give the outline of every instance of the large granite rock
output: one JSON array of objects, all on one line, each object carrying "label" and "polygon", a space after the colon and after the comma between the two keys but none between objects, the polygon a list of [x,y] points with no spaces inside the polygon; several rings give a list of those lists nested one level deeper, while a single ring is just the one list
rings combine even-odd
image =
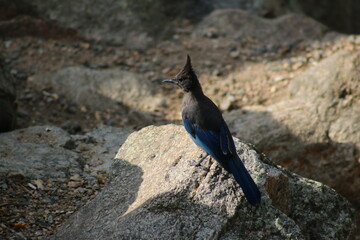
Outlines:
[{"label": "large granite rock", "polygon": [[262,191],[262,203],[254,208],[248,204],[240,188],[233,178],[209,157],[203,158],[203,152],[190,140],[182,126],[168,125],[159,127],[150,126],[130,135],[119,151],[113,164],[111,181],[95,199],[72,216],[59,229],[51,239],[225,239],[347,239],[354,227],[353,212],[349,203],[332,189],[320,183],[297,176],[276,166],[263,155],[258,153],[254,148],[235,139],[238,153]]},{"label": "large granite rock", "polygon": [[299,174],[320,181],[333,187],[342,194],[355,203],[360,204],[360,166],[359,162],[360,156],[360,93],[359,84],[360,74],[359,70],[360,54],[355,52],[341,51],[311,67],[291,80],[289,87],[289,91],[292,96],[290,100],[284,101],[267,107],[257,106],[252,106],[225,114],[229,127],[237,136],[246,141],[255,144],[258,149],[264,152],[278,163]]}]

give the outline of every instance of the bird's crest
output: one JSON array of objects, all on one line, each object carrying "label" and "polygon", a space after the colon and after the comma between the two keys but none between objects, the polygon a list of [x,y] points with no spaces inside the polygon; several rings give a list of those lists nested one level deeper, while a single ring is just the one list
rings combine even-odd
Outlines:
[{"label": "bird's crest", "polygon": [[187,55],[187,60],[183,68],[178,74],[178,76],[185,75],[191,75],[189,74],[194,73],[194,71],[191,64],[191,59],[189,55]]},{"label": "bird's crest", "polygon": [[194,71],[191,64],[191,60],[189,55],[187,55],[187,59],[186,63],[183,68],[174,78],[165,80],[162,82],[166,82],[174,84],[180,87],[183,91],[188,92],[192,91],[193,92],[197,92],[202,93],[202,89],[200,84]]}]

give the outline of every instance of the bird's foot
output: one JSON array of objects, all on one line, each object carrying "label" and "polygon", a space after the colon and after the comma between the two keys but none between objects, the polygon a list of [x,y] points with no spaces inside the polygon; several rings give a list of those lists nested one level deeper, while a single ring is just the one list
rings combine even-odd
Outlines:
[{"label": "bird's foot", "polygon": [[204,160],[210,155],[207,153],[203,154],[200,155],[200,160],[192,162],[191,161],[191,166],[201,166],[201,164],[203,161]]},{"label": "bird's foot", "polygon": [[[203,160],[205,160],[209,155],[208,153],[203,154],[200,156],[202,158],[199,160],[199,165]],[[204,156],[203,156],[204,155]]]},{"label": "bird's foot", "polygon": [[193,166],[197,166],[195,167],[201,166],[201,163],[210,155],[207,153],[202,153],[200,156],[200,160],[191,162],[190,165]]}]

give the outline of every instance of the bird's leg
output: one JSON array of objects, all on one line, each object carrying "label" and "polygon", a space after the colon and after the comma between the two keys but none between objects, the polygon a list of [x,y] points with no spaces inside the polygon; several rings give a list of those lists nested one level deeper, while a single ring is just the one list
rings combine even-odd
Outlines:
[{"label": "bird's leg", "polygon": [[209,154],[205,152],[205,157],[204,155],[203,157],[204,152],[202,155],[201,153],[201,159],[199,160],[199,164],[206,158],[210,155]]},{"label": "bird's leg", "polygon": [[191,163],[191,166],[201,166],[201,162],[202,163],[204,159],[206,159],[209,155],[209,154],[205,152],[200,155],[200,159],[199,161],[195,161]]}]

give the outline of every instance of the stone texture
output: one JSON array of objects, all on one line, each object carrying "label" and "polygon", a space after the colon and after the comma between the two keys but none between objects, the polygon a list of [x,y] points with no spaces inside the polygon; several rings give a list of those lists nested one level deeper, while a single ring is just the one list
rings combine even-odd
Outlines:
[{"label": "stone texture", "polygon": [[353,213],[349,203],[332,189],[320,183],[300,177],[277,167],[263,155],[258,153],[255,149],[235,139],[238,153],[262,191],[262,203],[254,208],[248,204],[234,179],[209,157],[203,158],[203,152],[192,143],[182,126],[167,125],[159,127],[150,126],[130,135],[119,151],[113,164],[111,181],[95,199],[72,216],[57,232],[52,239],[167,239],[347,239],[353,227]]},{"label": "stone texture", "polygon": [[63,180],[76,173],[80,173],[82,162],[79,155],[60,146],[70,139],[68,134],[60,129],[55,127],[33,127],[31,128],[18,130],[8,133],[0,134],[0,152],[1,156],[0,169],[0,177],[4,177],[10,174],[19,174],[32,179],[42,178],[49,179],[58,179]]},{"label": "stone texture", "polygon": [[80,135],[72,136],[72,140],[71,144],[68,144],[68,148],[71,148],[75,151],[80,152],[84,159],[86,159],[86,163],[96,171],[109,171],[114,158],[120,146],[124,143],[126,139],[132,132],[132,130],[118,128],[114,127],[106,126],[101,126],[94,130],[84,135]]}]

